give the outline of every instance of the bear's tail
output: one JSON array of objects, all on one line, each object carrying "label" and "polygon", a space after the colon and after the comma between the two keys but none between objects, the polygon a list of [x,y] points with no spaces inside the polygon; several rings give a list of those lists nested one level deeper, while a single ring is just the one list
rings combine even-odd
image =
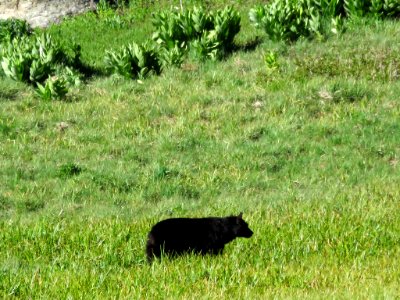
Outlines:
[{"label": "bear's tail", "polygon": [[148,263],[152,263],[153,259],[156,257],[160,257],[161,253],[160,249],[160,245],[158,245],[156,241],[154,236],[150,233],[148,237],[148,239],[146,247],[146,251],[147,259]]}]

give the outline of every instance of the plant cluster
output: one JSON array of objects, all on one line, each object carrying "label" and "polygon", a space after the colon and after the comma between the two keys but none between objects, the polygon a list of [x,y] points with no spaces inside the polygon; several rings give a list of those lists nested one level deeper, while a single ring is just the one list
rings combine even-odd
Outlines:
[{"label": "plant cluster", "polygon": [[129,2],[128,0],[99,0],[96,7],[98,11],[99,10],[107,10],[113,8],[121,8],[127,6]]},{"label": "plant cluster", "polygon": [[10,41],[17,37],[21,37],[24,36],[29,35],[33,32],[30,26],[25,20],[15,19],[9,19],[7,20],[0,20],[0,44],[4,41]]},{"label": "plant cluster", "polygon": [[[180,12],[176,11],[165,11],[154,15],[153,24],[156,29],[152,36],[152,41],[150,40],[141,45],[134,43],[123,47],[116,51],[106,51],[105,61],[108,70],[128,78],[143,78],[150,74],[159,74],[161,71],[161,67],[175,66],[179,66],[183,63],[184,59],[189,53],[193,53],[195,57],[201,60],[210,59],[220,59],[232,50],[234,46],[234,38],[240,30],[240,18],[239,13],[230,7],[212,12],[206,12],[204,9],[195,7],[194,9]],[[153,47],[151,43],[153,40]]]},{"label": "plant cluster", "polygon": [[6,28],[2,33],[7,32],[3,36],[7,37],[2,40],[0,44],[0,69],[4,75],[14,80],[26,83],[37,87],[37,94],[44,99],[60,98],[64,97],[67,92],[70,85],[79,83],[79,73],[74,69],[78,69],[82,65],[80,61],[80,46],[75,45],[72,50],[73,54],[69,55],[67,50],[53,40],[49,34],[30,34],[29,28],[24,21],[11,20],[2,22],[2,29]]},{"label": "plant cluster", "polygon": [[161,66],[157,56],[156,50],[150,44],[146,43],[140,45],[132,42],[131,44],[124,46],[118,51],[106,51],[105,61],[107,69],[113,73],[117,73],[127,78],[144,78],[151,74],[160,74],[161,70]]},{"label": "plant cluster", "polygon": [[231,7],[226,7],[221,10],[206,12],[204,9],[195,7],[191,10],[187,10],[183,12],[163,12],[156,15],[153,21],[156,30],[152,37],[162,49],[169,51],[178,47],[183,55],[192,47],[197,58],[204,59],[208,58],[217,59],[222,58],[225,54],[233,49],[234,45],[234,38],[240,30],[240,23],[241,19],[239,13]]},{"label": "plant cluster", "polygon": [[277,53],[273,51],[270,51],[264,55],[264,60],[266,68],[267,74],[270,75],[271,75],[278,70],[280,66],[278,62]]},{"label": "plant cluster", "polygon": [[343,28],[343,18],[348,17],[356,17],[371,16],[380,18],[395,17],[400,17],[400,3],[396,0],[326,0],[274,0],[266,5],[256,7],[250,10],[249,15],[250,21],[257,27],[263,29],[272,40],[283,40],[294,41],[301,37],[320,37],[326,35],[331,32],[336,33]]},{"label": "plant cluster", "polygon": [[341,0],[340,4],[346,12],[346,16],[359,16],[357,17],[369,16],[379,18],[396,18],[400,17],[400,2],[397,0]]},{"label": "plant cluster", "polygon": [[[127,4],[126,1],[108,1],[102,0],[97,3],[96,10],[95,14],[98,19],[105,23],[108,27],[115,28],[122,28],[131,25],[132,17],[123,13],[123,10]],[[118,11],[116,14],[116,10]]]}]

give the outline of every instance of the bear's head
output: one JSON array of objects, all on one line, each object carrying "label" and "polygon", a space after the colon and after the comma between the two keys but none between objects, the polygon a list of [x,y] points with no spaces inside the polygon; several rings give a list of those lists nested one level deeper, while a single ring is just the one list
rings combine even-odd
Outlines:
[{"label": "bear's head", "polygon": [[243,213],[241,213],[237,216],[231,217],[232,219],[231,218],[232,224],[231,222],[233,234],[237,237],[241,237],[250,238],[253,234],[252,230],[249,228],[248,224],[244,221],[242,217]]}]

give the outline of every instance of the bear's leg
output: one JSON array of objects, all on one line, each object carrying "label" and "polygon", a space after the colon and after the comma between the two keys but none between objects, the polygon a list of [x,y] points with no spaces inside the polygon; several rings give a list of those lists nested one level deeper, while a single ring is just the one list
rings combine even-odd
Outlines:
[{"label": "bear's leg", "polygon": [[219,255],[223,253],[224,246],[215,246],[213,247],[208,249],[207,253],[211,255]]},{"label": "bear's leg", "polygon": [[155,257],[160,257],[161,255],[161,251],[159,243],[156,242],[154,237],[151,235],[150,235],[147,242],[146,249],[147,259],[149,263],[151,263]]}]

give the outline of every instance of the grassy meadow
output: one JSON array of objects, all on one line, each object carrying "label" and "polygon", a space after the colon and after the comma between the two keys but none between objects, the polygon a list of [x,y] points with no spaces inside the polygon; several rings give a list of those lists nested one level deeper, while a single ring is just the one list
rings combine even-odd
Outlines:
[{"label": "grassy meadow", "polygon": [[[236,39],[236,50],[223,61],[185,61],[181,68],[170,68],[160,75],[141,80],[129,80],[105,74],[104,50],[115,49],[131,41],[141,42],[152,33],[151,12],[169,7],[171,0],[152,6],[138,5],[108,18],[100,18],[92,13],[75,17],[46,29],[56,39],[66,44],[74,42],[82,45],[82,60],[96,72],[80,86],[70,91],[65,100],[47,102],[37,98],[32,88],[0,76],[0,299],[265,299],[274,298],[315,299],[398,299],[400,291],[400,21],[362,19],[349,21],[345,32],[322,40],[300,40],[294,43],[273,42],[267,39],[264,32],[251,26],[246,14],[256,1],[237,1],[209,4],[213,8],[232,3],[242,16],[242,28]],[[172,260],[164,259],[148,266],[144,252],[146,235],[154,223],[168,217],[225,216],[241,212],[255,234],[251,239],[238,239],[229,244],[220,257],[186,256]],[[269,71],[263,59],[272,50],[277,56],[277,70]]]}]

